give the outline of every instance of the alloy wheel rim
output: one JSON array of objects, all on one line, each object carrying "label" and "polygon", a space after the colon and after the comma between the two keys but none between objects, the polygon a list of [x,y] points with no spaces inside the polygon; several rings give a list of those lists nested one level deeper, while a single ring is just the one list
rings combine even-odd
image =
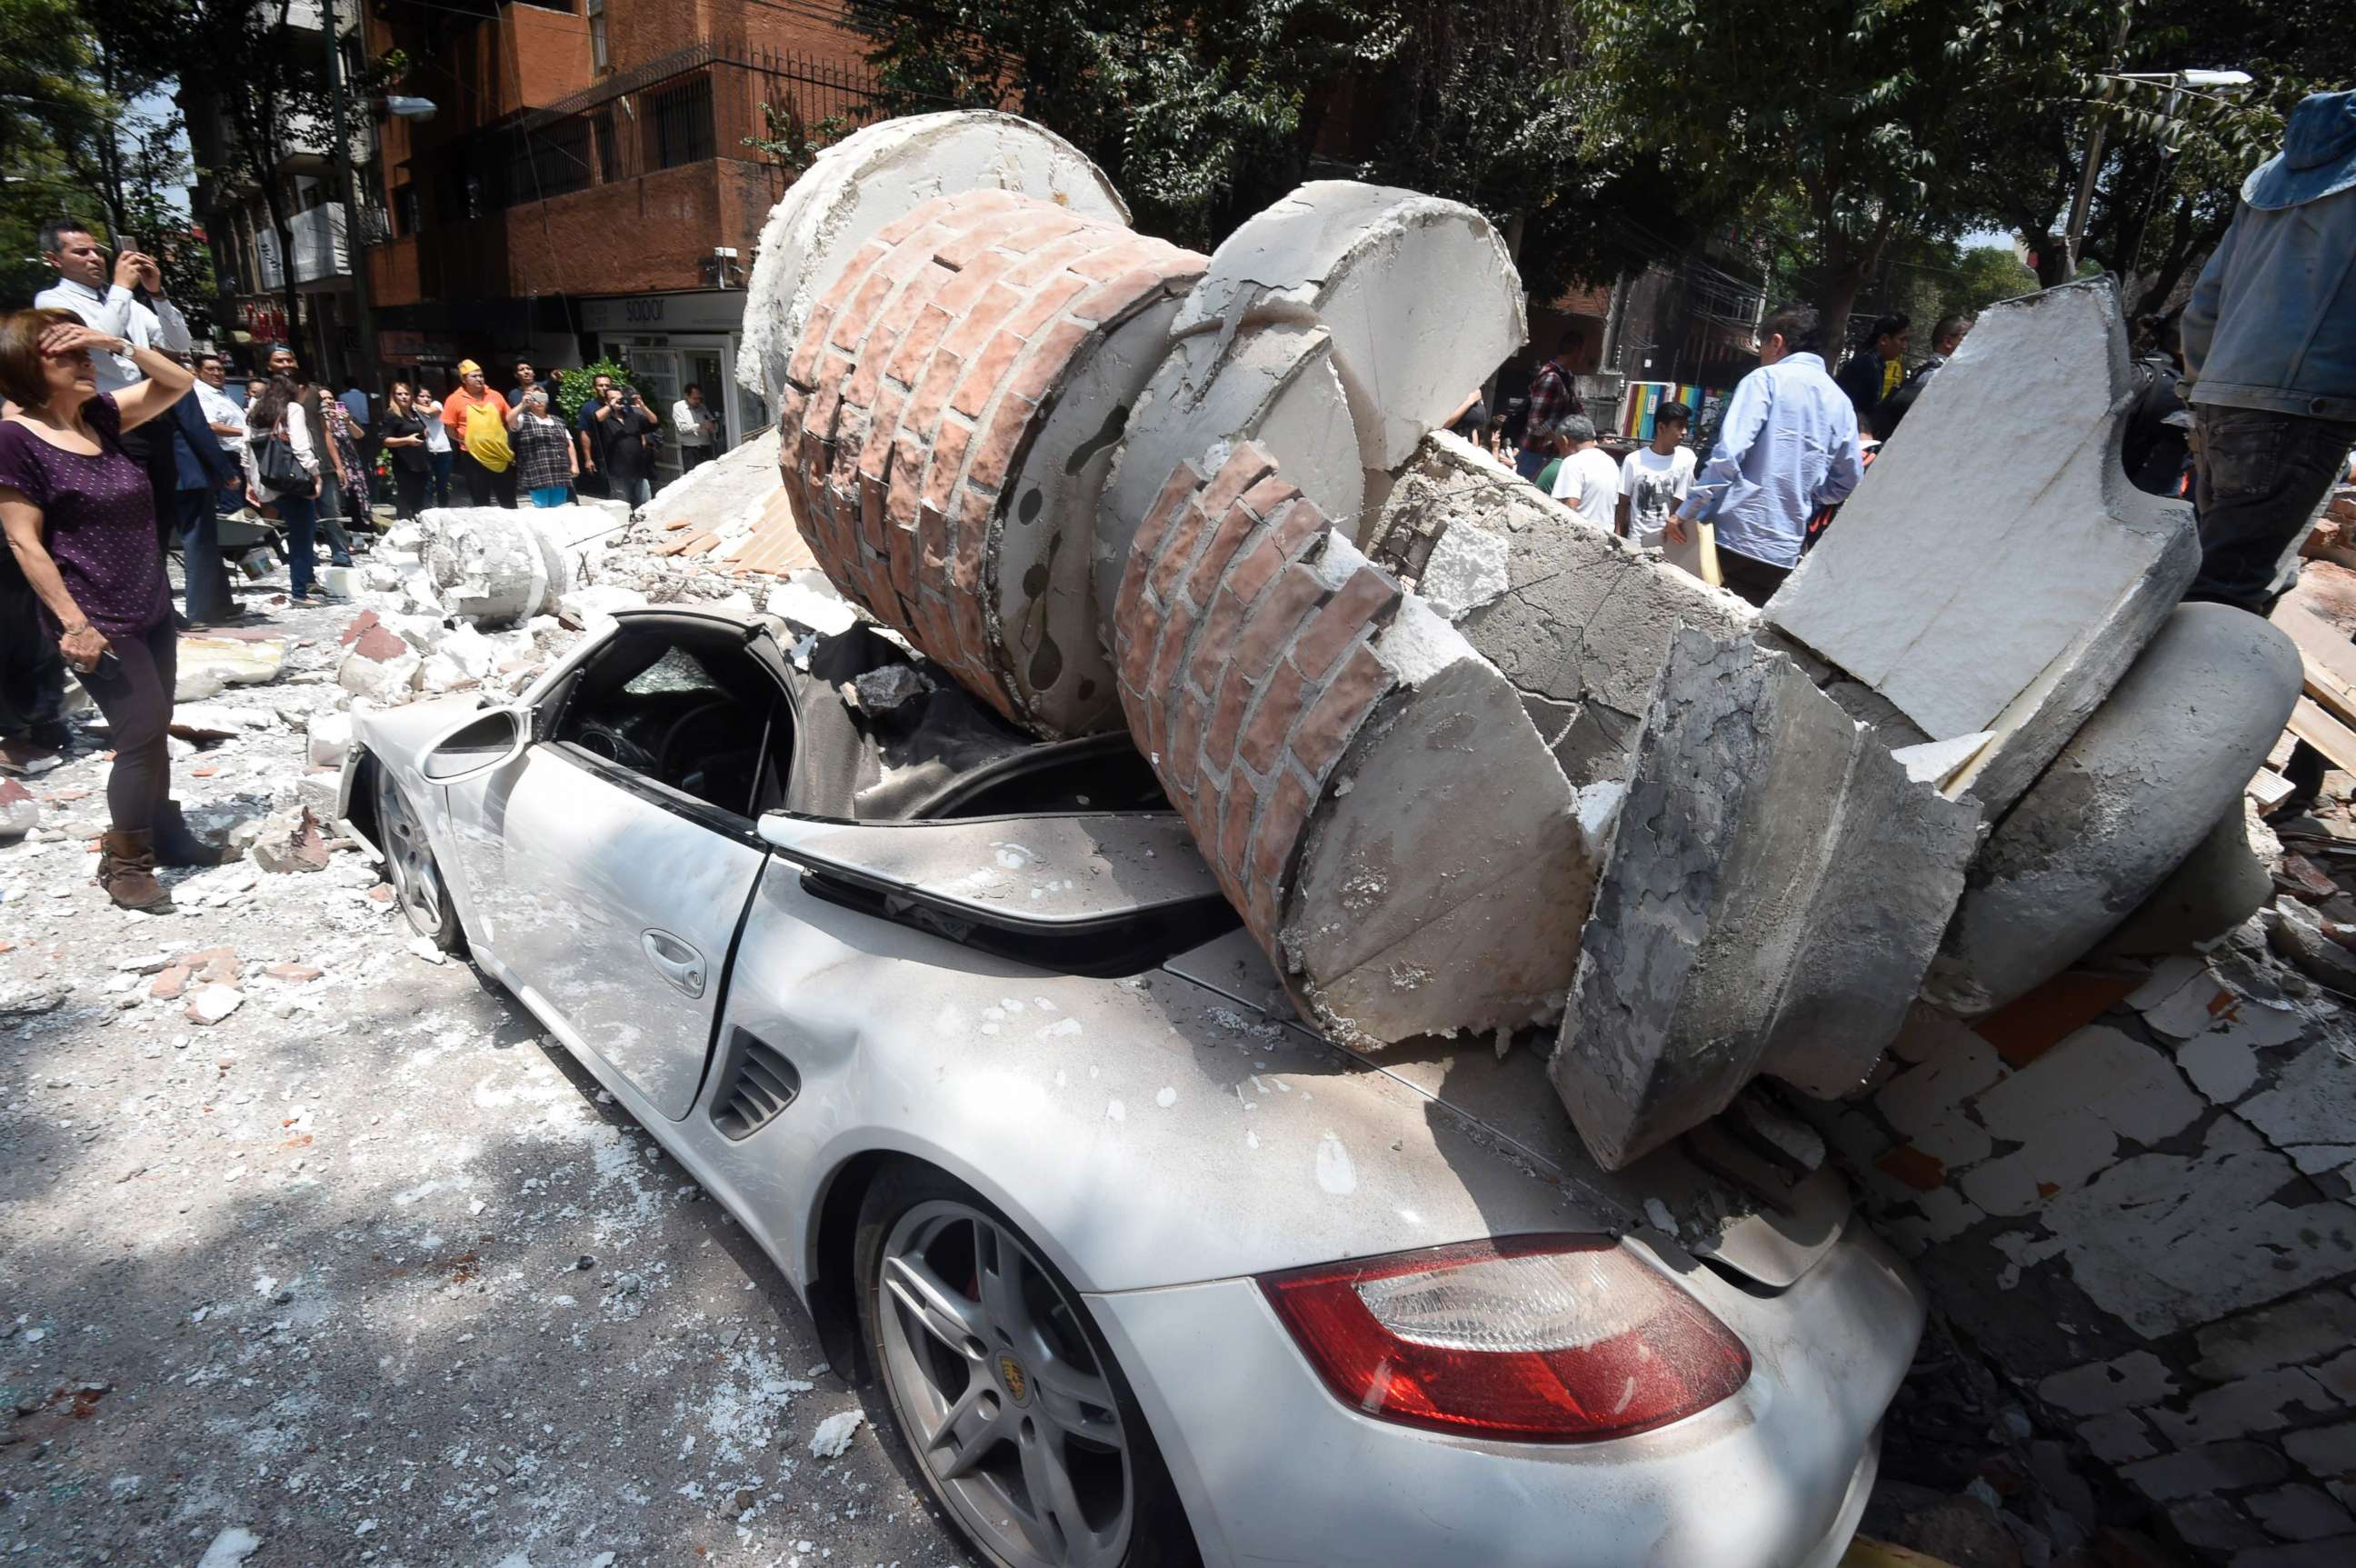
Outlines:
[{"label": "alloy wheel rim", "polygon": [[380,834],[397,902],[414,931],[430,939],[438,939],[442,930],[442,887],[423,830],[385,768],[380,764],[375,770]]},{"label": "alloy wheel rim", "polygon": [[883,1251],[878,1316],[886,1387],[911,1449],[934,1488],[972,1535],[1000,1558],[1021,1568],[1096,1568],[1119,1563],[1127,1553],[1134,1514],[1133,1466],[1109,1379],[1081,1328],[1077,1309],[1022,1239],[994,1219],[966,1204],[937,1199],[912,1209],[894,1225]]}]

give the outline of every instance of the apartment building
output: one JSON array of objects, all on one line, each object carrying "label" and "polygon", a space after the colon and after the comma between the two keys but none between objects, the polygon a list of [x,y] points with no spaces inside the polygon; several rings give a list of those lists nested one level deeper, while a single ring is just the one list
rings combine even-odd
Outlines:
[{"label": "apartment building", "polygon": [[[342,199],[327,117],[290,113],[283,122],[277,157],[265,176],[274,190],[267,192],[252,169],[235,155],[229,117],[238,110],[228,93],[251,90],[243,83],[184,82],[179,98],[198,176],[190,199],[213,250],[219,289],[213,314],[220,344],[248,361],[267,346],[288,343],[322,379],[363,372],[373,357],[365,338],[352,262],[354,245],[385,233],[386,219],[366,196],[380,184],[372,115],[360,104],[346,116],[347,145],[363,202],[357,214]],[[362,64],[363,0],[294,0],[284,6],[288,48],[327,54],[331,26],[344,79],[353,80]],[[272,193],[291,229],[291,244],[281,236],[272,215]]]},{"label": "apartment building", "polygon": [[867,79],[862,42],[838,26],[842,5],[814,0],[368,0],[369,53],[402,49],[411,65],[396,91],[434,103],[432,119],[378,118],[381,188],[391,232],[363,252],[380,379],[416,373],[439,385],[468,357],[494,368],[497,385],[519,356],[544,369],[607,355],[625,360],[650,403],[665,409],[685,383],[701,383],[731,446],[768,423],[768,410],[734,386],[747,276],[760,224],[796,171],[755,145],[791,115],[812,126],[835,114],[855,122]]}]

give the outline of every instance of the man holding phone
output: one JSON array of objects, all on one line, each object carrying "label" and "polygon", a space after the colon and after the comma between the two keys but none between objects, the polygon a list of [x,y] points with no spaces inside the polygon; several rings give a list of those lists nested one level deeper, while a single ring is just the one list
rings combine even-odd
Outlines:
[{"label": "man holding phone", "polygon": [[634,511],[650,502],[653,457],[648,437],[660,423],[635,387],[609,387],[605,393],[605,402],[594,415],[602,428],[603,457],[614,498],[626,501]]},{"label": "man holding phone", "polygon": [[[34,307],[69,309],[96,332],[123,339],[132,350],[153,349],[174,354],[189,353],[194,344],[185,317],[166,297],[159,263],[152,256],[130,247],[116,253],[110,268],[107,250],[80,223],[63,219],[45,225],[37,241],[44,258],[59,274],[59,282],[35,297]],[[99,351],[91,356],[99,391],[112,394],[144,380],[128,355]]]}]

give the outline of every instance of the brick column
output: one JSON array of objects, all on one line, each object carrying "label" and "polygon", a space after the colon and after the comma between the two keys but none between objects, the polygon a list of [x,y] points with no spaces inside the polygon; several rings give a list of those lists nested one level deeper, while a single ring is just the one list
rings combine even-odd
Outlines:
[{"label": "brick column", "polygon": [[[999,623],[1001,539],[1026,456],[1052,412],[1057,392],[1100,337],[1154,300],[1182,292],[1201,269],[1202,258],[1107,222],[1081,218],[1054,204],[987,188],[936,199],[882,230],[863,246],[813,310],[789,362],[780,419],[782,475],[818,559],[839,590],[905,636],[1012,721],[1054,730],[1057,715],[1042,712]],[[1094,643],[1099,633],[1085,596],[1017,597],[1066,622],[1066,644]]]},{"label": "brick column", "polygon": [[1375,655],[1370,641],[1402,599],[1397,582],[1370,565],[1358,565],[1334,586],[1315,567],[1330,539],[1325,517],[1279,475],[1260,447],[1245,442],[1209,479],[1187,464],[1176,469],[1135,537],[1114,611],[1113,634],[1121,702],[1135,737],[1252,933],[1274,954],[1290,870],[1311,814],[1350,738],[1398,681]]}]

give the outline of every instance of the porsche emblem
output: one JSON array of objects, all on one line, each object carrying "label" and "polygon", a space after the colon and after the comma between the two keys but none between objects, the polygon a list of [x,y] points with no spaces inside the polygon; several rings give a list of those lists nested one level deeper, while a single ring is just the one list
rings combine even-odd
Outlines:
[{"label": "porsche emblem", "polygon": [[1019,1404],[1027,1403],[1028,1386],[1023,1368],[1010,1355],[1002,1353],[998,1358],[998,1368],[1001,1382],[1010,1396]]}]

